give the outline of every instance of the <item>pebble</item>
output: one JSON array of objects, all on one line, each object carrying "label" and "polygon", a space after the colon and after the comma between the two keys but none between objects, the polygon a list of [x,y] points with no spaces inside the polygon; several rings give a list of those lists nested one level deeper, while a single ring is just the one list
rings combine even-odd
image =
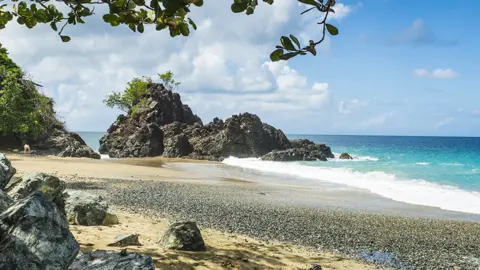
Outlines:
[{"label": "pebble", "polygon": [[476,222],[407,217],[352,211],[341,209],[311,207],[292,203],[288,199],[288,190],[282,195],[282,190],[268,189],[262,185],[262,189],[277,196],[258,196],[259,190],[253,186],[200,184],[156,181],[144,182],[140,185],[132,180],[101,180],[82,185],[82,178],[76,178],[77,183],[68,183],[76,188],[83,186],[89,187],[89,191],[104,196],[112,204],[136,213],[173,220],[195,220],[200,227],[247,235],[264,241],[277,240],[324,250],[337,251],[349,256],[388,267],[408,269],[452,269],[452,266],[468,270],[480,269],[480,223]]}]

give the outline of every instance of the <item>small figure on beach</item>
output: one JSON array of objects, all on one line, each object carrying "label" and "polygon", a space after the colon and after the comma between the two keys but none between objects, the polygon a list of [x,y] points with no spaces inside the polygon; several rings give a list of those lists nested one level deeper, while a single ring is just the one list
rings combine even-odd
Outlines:
[{"label": "small figure on beach", "polygon": [[31,150],[29,145],[28,144],[24,144],[24,154],[28,153],[26,152],[31,153]]}]

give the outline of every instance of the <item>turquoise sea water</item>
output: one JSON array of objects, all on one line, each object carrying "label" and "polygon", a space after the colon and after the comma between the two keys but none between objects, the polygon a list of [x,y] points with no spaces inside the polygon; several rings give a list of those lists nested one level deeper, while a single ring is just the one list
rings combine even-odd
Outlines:
[{"label": "turquoise sea water", "polygon": [[[261,171],[265,173],[282,174],[314,179],[320,182],[326,182],[356,189],[363,189],[387,198],[402,202],[439,207],[443,209],[474,213],[480,213],[480,138],[385,136],[348,136],[326,135],[289,135],[289,139],[306,138],[318,143],[327,143],[338,158],[341,152],[349,152],[355,159],[351,161],[332,159],[327,162],[316,161],[312,162],[292,162],[287,164],[283,163],[262,161],[256,158],[240,159],[233,157],[227,158],[224,163],[235,166]],[[99,145],[98,141],[104,133],[89,133],[79,132],[86,142],[97,151]]]}]

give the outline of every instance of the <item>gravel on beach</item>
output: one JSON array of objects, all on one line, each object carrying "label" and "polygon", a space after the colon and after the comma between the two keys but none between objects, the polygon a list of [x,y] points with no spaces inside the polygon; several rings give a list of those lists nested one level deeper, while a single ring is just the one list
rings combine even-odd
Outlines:
[{"label": "gravel on beach", "polygon": [[459,221],[425,218],[417,218],[352,211],[330,207],[315,207],[296,204],[289,200],[289,188],[281,187],[235,183],[205,183],[119,180],[72,178],[66,180],[71,189],[85,189],[103,196],[112,204],[125,210],[148,216],[180,220],[195,220],[201,228],[205,227],[233,233],[243,234],[265,240],[283,241],[314,248],[336,251],[389,267],[409,269],[480,269],[480,222]]}]

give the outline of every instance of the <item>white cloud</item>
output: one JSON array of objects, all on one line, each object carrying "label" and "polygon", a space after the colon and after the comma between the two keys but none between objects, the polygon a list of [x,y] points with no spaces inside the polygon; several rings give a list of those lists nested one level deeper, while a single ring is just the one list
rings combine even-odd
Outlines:
[{"label": "white cloud", "polygon": [[338,112],[341,114],[351,114],[354,110],[358,109],[367,105],[367,103],[368,102],[357,99],[351,99],[353,100],[344,101],[340,101],[339,103]]},{"label": "white cloud", "polygon": [[454,78],[460,76],[460,74],[452,69],[451,68],[443,69],[439,68],[437,69],[436,69],[431,72],[425,69],[416,69],[413,71],[413,75],[419,77],[439,78],[442,79],[449,79]]},{"label": "white cloud", "polygon": [[364,129],[385,124],[394,114],[395,113],[389,112],[391,113],[387,113],[379,115],[372,117],[360,122],[358,126],[360,127],[358,128]]},{"label": "white cloud", "polygon": [[452,124],[454,122],[455,118],[451,117],[446,117],[446,118],[440,121],[435,125],[437,127],[435,128],[439,128]]},{"label": "white cloud", "polygon": [[[303,9],[290,0],[276,0],[272,7],[262,2],[253,15],[233,14],[230,9],[231,3],[219,0],[205,2],[202,8],[192,10],[192,17],[199,28],[188,37],[170,38],[168,31],[156,32],[150,26],[143,34],[133,33],[125,25],[113,28],[103,22],[100,15],[105,7],[96,7],[97,16],[88,19],[87,24],[68,27],[65,32],[73,38],[69,43],[63,43],[48,25],[39,25],[32,30],[12,22],[0,32],[0,38],[4,46],[9,50],[11,57],[32,75],[34,80],[45,87],[44,92],[55,98],[57,110],[73,130],[105,130],[119,112],[106,107],[102,101],[107,94],[124,88],[126,82],[137,76],[153,76],[171,69],[182,84],[180,88],[182,100],[203,118],[218,116],[224,117],[245,111],[274,116],[278,115],[278,111],[298,111],[303,112],[319,110],[331,103],[331,94],[328,83],[321,81],[311,81],[283,61],[273,63],[268,60],[269,53],[279,41],[279,37],[287,33],[297,33],[304,38],[312,39],[321,34],[313,20],[305,30],[306,23],[299,19]],[[343,20],[351,13],[352,7],[337,3],[336,15],[331,20]],[[319,53],[328,51],[331,42],[328,37],[318,49]]]}]

